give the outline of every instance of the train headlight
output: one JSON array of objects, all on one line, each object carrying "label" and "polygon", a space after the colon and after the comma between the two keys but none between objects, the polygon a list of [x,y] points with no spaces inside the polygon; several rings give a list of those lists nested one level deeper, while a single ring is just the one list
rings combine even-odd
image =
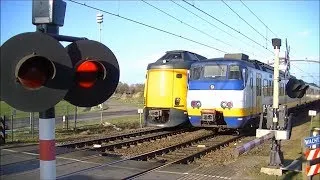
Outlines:
[{"label": "train headlight", "polygon": [[227,106],[229,109],[233,107],[233,105],[232,101],[231,101],[227,103]]},{"label": "train headlight", "polygon": [[201,102],[199,101],[191,101],[191,105],[194,109],[196,106],[196,108],[200,108],[201,106]]},{"label": "train headlight", "polygon": [[222,101],[220,104],[220,105],[224,110],[227,106],[227,102],[226,101]]},{"label": "train headlight", "polygon": [[233,107],[233,102],[232,101],[226,102],[228,101],[222,101],[220,105],[223,109],[228,108],[229,108],[229,109]]},{"label": "train headlight", "polygon": [[175,104],[176,106],[180,105],[180,98],[175,98]]}]

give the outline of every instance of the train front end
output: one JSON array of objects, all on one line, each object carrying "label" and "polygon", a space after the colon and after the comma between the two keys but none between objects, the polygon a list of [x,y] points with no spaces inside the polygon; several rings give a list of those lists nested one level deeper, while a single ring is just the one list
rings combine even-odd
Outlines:
[{"label": "train front end", "polygon": [[246,68],[239,62],[230,60],[226,61],[223,59],[213,59],[193,64],[190,69],[190,75],[189,87],[187,95],[187,105],[189,120],[192,125],[196,127],[230,128],[235,129],[242,128],[250,118],[251,112],[250,106],[245,98],[246,81],[244,77],[247,76]]},{"label": "train front end", "polygon": [[191,57],[192,53],[185,51],[169,51],[167,54],[154,63],[148,64],[146,79],[144,95],[144,114],[145,126],[160,127],[173,127],[182,126],[189,124],[187,112],[187,105],[186,107],[187,100],[188,72],[192,63],[200,60],[194,56]]}]

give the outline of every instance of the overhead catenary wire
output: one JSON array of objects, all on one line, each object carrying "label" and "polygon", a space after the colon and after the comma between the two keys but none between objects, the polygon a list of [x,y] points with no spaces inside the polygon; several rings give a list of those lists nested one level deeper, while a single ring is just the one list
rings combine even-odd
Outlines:
[{"label": "overhead catenary wire", "polygon": [[264,24],[265,27],[277,37],[278,37],[277,34],[276,34],[262,21],[249,7],[241,0],[240,1],[253,15],[263,24]]},{"label": "overhead catenary wire", "polygon": [[314,76],[309,73],[305,71],[304,71],[297,66],[293,64],[290,64],[290,65],[295,67],[297,69],[304,73],[308,74],[309,76],[313,78],[313,80],[317,80]]},{"label": "overhead catenary wire", "polygon": [[223,0],[220,0],[233,12],[242,20],[255,31],[267,41],[272,42],[268,39],[257,30],[243,18],[233,9]]},{"label": "overhead catenary wire", "polygon": [[212,38],[213,39],[231,47],[233,47],[233,46],[219,39],[218,39],[203,31],[185,22],[180,19],[179,19],[172,15],[149,3],[144,0],[141,0],[141,1],[155,9],[163,13],[172,18],[189,27],[203,34],[207,35],[207,36]]},{"label": "overhead catenary wire", "polygon": [[182,1],[196,9],[201,12],[205,14],[215,20],[219,22],[229,28],[245,37],[251,41],[258,45],[264,49],[268,51],[272,54],[274,54],[271,50],[267,49],[262,45],[251,38],[244,34],[238,30],[237,30],[229,25],[225,23],[213,16],[201,9],[194,5],[193,5],[185,0],[182,0]]},{"label": "overhead catenary wire", "polygon": [[[240,39],[236,37],[230,33],[217,26],[213,24],[207,20],[191,11],[183,6],[179,4],[173,0],[170,0],[170,1],[178,6],[183,9],[187,11],[195,16],[211,25],[212,27],[216,28],[222,32],[226,33],[228,35],[233,38],[238,40],[244,44],[251,47],[256,49],[256,47],[251,45],[252,44],[248,44],[241,39]],[[240,48],[240,50],[248,53],[252,53],[251,52],[244,50]],[[252,52],[253,56],[254,55],[256,54]]]},{"label": "overhead catenary wire", "polygon": [[185,40],[201,45],[215,50],[218,51],[225,53],[227,53],[227,52],[214,47],[200,42],[183,36],[167,31],[153,26],[147,24],[139,21],[128,18],[123,16],[106,11],[102,9],[98,8],[88,5],[85,3],[81,3],[77,1],[73,0],[66,0],[73,3],[84,6],[88,8],[94,9],[95,10],[100,11],[107,14],[118,17],[125,20],[141,25],[158,31],[168,34],[173,36],[178,37]]}]

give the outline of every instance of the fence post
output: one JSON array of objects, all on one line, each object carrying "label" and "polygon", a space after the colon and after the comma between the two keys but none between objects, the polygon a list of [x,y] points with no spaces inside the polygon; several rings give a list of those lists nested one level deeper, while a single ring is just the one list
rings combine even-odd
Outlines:
[{"label": "fence post", "polygon": [[69,121],[68,110],[68,106],[67,104],[66,115],[66,127],[67,131],[69,127],[68,119]]},{"label": "fence post", "polygon": [[100,119],[100,123],[102,126],[103,122],[103,103],[99,105],[99,106],[101,110]]},{"label": "fence post", "polygon": [[31,133],[32,130],[32,115],[30,111],[29,113],[29,129],[30,127],[29,132],[31,135],[32,131]]},{"label": "fence post", "polygon": [[16,114],[16,110],[14,108],[11,113],[11,142],[13,142],[13,137],[14,135],[13,130],[14,128],[13,123],[14,115]]},{"label": "fence post", "polygon": [[1,115],[0,118],[0,144],[5,144],[5,117],[4,115],[4,119]]},{"label": "fence post", "polygon": [[63,129],[65,129],[66,121],[66,116],[64,114],[62,117],[63,125]]},{"label": "fence post", "polygon": [[34,112],[31,113],[32,117],[31,115],[32,118],[31,121],[32,119],[31,124],[32,122],[32,126],[31,129],[32,127],[31,131],[32,135],[32,139],[34,139]]},{"label": "fence post", "polygon": [[138,109],[139,116],[140,124],[140,128],[142,128],[142,117],[143,109]]},{"label": "fence post", "polygon": [[76,128],[77,120],[77,106],[75,106],[74,120],[74,130],[76,133],[76,129],[77,127]]}]

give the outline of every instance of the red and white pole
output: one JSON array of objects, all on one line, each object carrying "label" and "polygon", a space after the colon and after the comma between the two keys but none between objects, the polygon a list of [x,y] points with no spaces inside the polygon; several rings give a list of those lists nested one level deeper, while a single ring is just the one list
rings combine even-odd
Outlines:
[{"label": "red and white pole", "polygon": [[56,178],[56,160],[55,155],[56,157],[55,142],[55,117],[54,108],[52,108],[44,112],[40,113],[39,114],[39,150],[40,158],[39,156],[40,162],[40,179],[43,180],[55,180]]}]

